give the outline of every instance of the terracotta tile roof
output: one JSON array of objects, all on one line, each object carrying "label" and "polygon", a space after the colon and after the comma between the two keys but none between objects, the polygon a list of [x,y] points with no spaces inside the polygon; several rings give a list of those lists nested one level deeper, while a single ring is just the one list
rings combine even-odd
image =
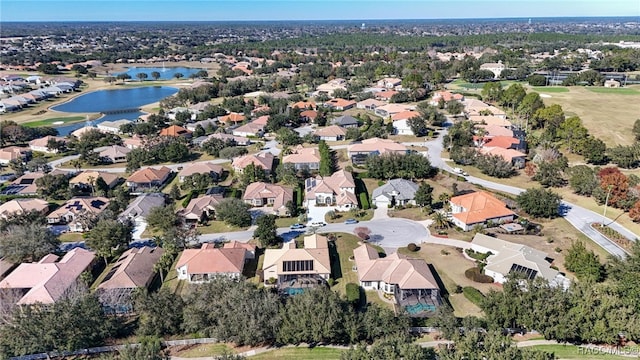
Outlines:
[{"label": "terracotta tile roof", "polygon": [[383,106],[387,104],[386,102],[370,98],[371,99],[366,99],[359,102],[357,102],[358,107],[359,106],[366,107],[372,107],[370,106],[378,107]]},{"label": "terracotta tile roof", "polygon": [[255,119],[252,123],[258,125],[262,125],[262,126],[266,125],[270,117],[269,115],[264,115]]},{"label": "terracotta tile roof", "polygon": [[[131,149],[128,148],[123,146],[115,145],[113,145],[101,151],[99,154],[100,157],[106,157],[112,159],[114,159],[118,157],[126,157],[126,156],[130,151],[131,153]],[[129,140],[134,140],[132,139],[126,139]]]},{"label": "terracotta tile roof", "polygon": [[493,147],[498,147],[502,148],[507,149],[511,148],[514,145],[518,145],[520,142],[520,140],[512,137],[502,136],[496,136],[486,139],[484,146]]},{"label": "terracotta tile roof", "polygon": [[211,212],[215,211],[215,206],[219,204],[223,197],[221,194],[216,194],[212,195],[205,195],[201,197],[191,199],[187,206],[179,212],[186,218],[190,220],[201,220],[204,212]]},{"label": "terracotta tile roof", "polygon": [[36,180],[45,176],[44,172],[33,172],[31,173],[27,173],[16,179],[10,184],[15,185],[19,185],[25,187],[18,192],[21,194],[35,194],[37,190]]},{"label": "terracotta tile roof", "polygon": [[[295,242],[285,243],[281,249],[266,249],[263,265],[263,269],[265,273],[265,278],[270,274],[276,275],[285,274],[331,274],[331,263],[330,259],[327,238],[324,236],[315,234],[304,237],[304,248],[295,248]],[[303,260],[313,260],[314,264],[313,269],[308,271],[284,272],[283,267],[284,261],[300,261]]]},{"label": "terracotta tile roof", "polygon": [[477,124],[483,124],[496,126],[500,126],[509,128],[513,125],[509,120],[500,118],[495,116],[470,115],[469,120]]},{"label": "terracotta tile roof", "polygon": [[165,251],[161,248],[157,247],[153,248],[145,246],[141,248],[132,248],[123,253],[115,263],[112,268],[98,288],[103,290],[110,289],[133,288],[144,288],[153,280],[155,273],[153,267]]},{"label": "terracotta tile roof", "polygon": [[395,114],[402,112],[407,111],[412,109],[412,106],[407,105],[397,104],[393,103],[395,104],[389,104],[382,106],[376,108],[376,113],[381,112],[385,112],[388,116],[392,116]]},{"label": "terracotta tile roof", "polygon": [[291,108],[308,109],[315,109],[316,107],[316,103],[313,101],[300,101],[295,103],[290,106]]},{"label": "terracotta tile roof", "polygon": [[242,122],[246,120],[246,118],[244,115],[237,113],[231,112],[230,114],[220,117],[219,120],[221,122],[231,122],[235,123]]},{"label": "terracotta tile roof", "polygon": [[282,162],[285,163],[320,163],[320,154],[318,149],[314,148],[305,148],[301,146],[295,147],[294,153],[284,156]]},{"label": "terracotta tile roof", "polygon": [[293,190],[290,188],[278,185],[261,182],[256,182],[251,184],[247,187],[243,196],[243,200],[266,199],[275,199],[272,206],[275,211],[285,207],[288,201],[293,201]]},{"label": "terracotta tile roof", "polygon": [[214,248],[204,243],[201,249],[186,249],[180,256],[176,265],[176,269],[180,269],[185,265],[188,275],[201,274],[217,274],[242,273],[244,266],[245,258],[247,249],[241,248]]},{"label": "terracotta tile roof", "polygon": [[394,95],[399,93],[398,91],[390,90],[384,90],[386,91],[382,91],[375,93],[375,96],[376,98],[389,99]]},{"label": "terracotta tile roof", "polygon": [[263,131],[264,127],[264,125],[254,121],[246,124],[242,125],[237,128],[233,129],[233,133],[239,134],[242,133],[251,134],[256,135]]},{"label": "terracotta tile roof", "polygon": [[227,249],[232,248],[241,248],[245,249],[250,252],[255,252],[256,248],[256,246],[251,244],[237,241],[232,241],[225,243],[222,247]]},{"label": "terracotta tile roof", "polygon": [[352,204],[357,205],[358,202],[355,193],[355,183],[352,174],[344,170],[340,170],[327,177],[318,176],[314,178],[307,179],[305,183],[305,198],[308,200],[316,198],[316,194],[332,194],[336,196],[336,204],[341,205]]},{"label": "terracotta tile roof", "polygon": [[74,248],[65,255],[59,262],[54,262],[59,258],[52,254],[45,256],[39,263],[25,263],[21,264],[3,280],[0,283],[0,288],[9,289],[28,289],[26,293],[17,303],[19,305],[27,305],[39,303],[48,304],[52,304],[62,297],[65,293],[77,280],[83,271],[85,271],[93,262],[96,256],[93,252],[80,248]]},{"label": "terracotta tile roof", "polygon": [[260,167],[268,171],[272,171],[274,158],[273,154],[269,152],[265,152],[263,153],[246,155],[233,159],[232,166],[236,169],[243,169],[247,166],[252,163],[256,166]]},{"label": "terracotta tile roof", "polygon": [[116,183],[120,177],[116,174],[112,173],[97,171],[86,170],[71,179],[69,182],[72,185],[84,184],[88,185],[95,184],[95,182],[98,178],[102,178],[109,187],[110,187]]},{"label": "terracotta tile roof", "polygon": [[313,110],[305,110],[300,113],[300,116],[303,117],[310,118],[308,119],[314,120],[317,116],[318,115],[317,111]]},{"label": "terracotta tile roof", "polygon": [[46,136],[44,137],[32,140],[29,142],[29,146],[32,147],[47,147],[48,142],[51,138],[57,141],[61,141],[66,142],[66,139],[62,137],[54,136]]},{"label": "terracotta tile roof", "polygon": [[189,130],[180,126],[176,125],[172,125],[168,127],[161,130],[159,134],[161,136],[169,136],[174,137],[190,135],[192,132]]},{"label": "terracotta tile roof", "polygon": [[316,130],[314,134],[317,136],[324,137],[334,137],[344,136],[346,135],[346,131],[341,127],[336,125],[332,125]]},{"label": "terracotta tile roof", "polygon": [[449,91],[439,91],[435,93],[434,92],[433,97],[432,97],[434,101],[439,101],[440,97],[441,98],[446,102],[457,100],[459,101],[464,99],[464,96],[460,94],[455,94]]},{"label": "terracotta tile roof", "polygon": [[147,168],[136,171],[132,175],[127,178],[127,182],[140,183],[148,183],[156,181],[163,181],[171,173],[171,169],[163,165],[160,169],[151,168]]},{"label": "terracotta tile roof", "polygon": [[338,98],[335,99],[332,99],[326,102],[325,101],[325,106],[327,106],[339,108],[344,108],[350,106],[356,105],[355,101]]},{"label": "terracotta tile roof", "polygon": [[490,136],[488,137],[501,136],[513,137],[514,134],[513,131],[503,126],[491,125],[476,124],[475,127],[477,129],[484,129],[486,133],[485,137]]},{"label": "terracotta tile roof", "polygon": [[392,119],[393,121],[402,120],[406,120],[411,119],[411,118],[420,116],[420,113],[415,111],[409,110],[407,111],[403,111],[392,115]]},{"label": "terracotta tile roof", "polygon": [[508,209],[504,203],[488,193],[483,191],[475,192],[451,198],[450,202],[455,205],[464,208],[463,212],[455,213],[452,215],[467,225],[471,224],[482,223],[490,219],[491,219],[515,215],[512,211]]},{"label": "terracotta tile roof", "polygon": [[11,200],[5,203],[0,205],[0,217],[6,217],[12,214],[21,214],[25,212],[36,211],[41,212],[45,212],[49,207],[49,203],[41,199],[33,198],[25,198],[23,199],[17,199]]},{"label": "terracotta tile roof", "polygon": [[504,160],[512,163],[514,159],[519,158],[526,157],[526,154],[513,149],[507,149],[499,147],[484,147],[479,149],[481,153],[489,155],[496,155],[501,156]]}]

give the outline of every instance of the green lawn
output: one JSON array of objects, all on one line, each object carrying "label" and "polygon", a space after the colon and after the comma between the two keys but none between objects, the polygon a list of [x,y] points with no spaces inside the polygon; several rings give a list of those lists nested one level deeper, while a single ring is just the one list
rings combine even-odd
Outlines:
[{"label": "green lawn", "polygon": [[533,87],[532,89],[537,92],[557,93],[562,93],[569,92],[569,89],[566,87],[555,87],[553,86],[545,87],[539,86],[541,87]]},{"label": "green lawn", "polygon": [[260,360],[285,359],[293,359],[291,360],[306,359],[310,360],[319,359],[334,359],[339,360],[343,351],[341,349],[318,347],[312,348],[297,347],[299,348],[284,348],[267,352],[251,357],[251,359]]},{"label": "green lawn", "polygon": [[248,229],[248,227],[238,227],[226,224],[222,221],[209,221],[207,226],[198,226],[197,229],[201,234],[222,233],[225,232],[244,231]]},{"label": "green lawn", "polygon": [[570,359],[593,360],[607,360],[630,359],[637,358],[637,347],[636,350],[636,357],[627,357],[619,355],[613,355],[606,353],[590,352],[592,353],[586,352],[574,345],[537,345],[530,348],[533,349],[554,353],[557,359]]},{"label": "green lawn", "polygon": [[82,237],[82,233],[66,232],[68,233],[61,234],[59,237],[60,241],[64,243],[65,242],[75,242],[82,241],[85,239]]},{"label": "green lawn", "polygon": [[206,357],[210,357],[222,355],[226,353],[235,353],[235,351],[231,348],[225,344],[221,343],[215,343],[211,344],[202,344],[184,351],[181,351],[176,354],[177,357],[189,358]]},{"label": "green lawn", "polygon": [[298,223],[298,218],[296,217],[282,218],[280,217],[276,219],[276,226],[279,228],[288,227],[294,224]]},{"label": "green lawn", "polygon": [[594,87],[587,87],[587,91],[588,90],[595,93],[611,94],[626,95],[639,95],[640,91],[637,90],[632,88],[616,88]]},{"label": "green lawn", "polygon": [[53,123],[62,121],[66,124],[73,122],[79,122],[85,120],[85,116],[72,116],[68,117],[59,117],[51,118],[29,122],[23,124],[28,127],[35,127],[52,126]]},{"label": "green lawn", "polygon": [[357,272],[353,271],[352,269],[356,262],[348,259],[353,256],[353,250],[359,246],[358,243],[360,239],[354,235],[345,233],[338,233],[335,243],[336,247],[337,257],[332,257],[332,268],[337,269],[339,263],[339,272],[334,270],[332,275],[337,282],[332,289],[346,296],[346,284],[350,282],[358,284]]}]

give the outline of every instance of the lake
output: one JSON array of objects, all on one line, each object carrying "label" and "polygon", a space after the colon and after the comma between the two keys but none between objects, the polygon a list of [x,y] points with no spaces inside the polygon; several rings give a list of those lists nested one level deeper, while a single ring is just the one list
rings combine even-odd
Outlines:
[{"label": "lake", "polygon": [[[134,120],[143,114],[139,109],[140,107],[160,100],[176,93],[178,90],[177,88],[162,86],[144,86],[124,89],[104,90],[93,91],[79,96],[68,102],[52,107],[52,110],[71,113],[108,113],[99,119],[92,122],[94,125],[106,121],[110,121],[122,119],[129,119]],[[56,127],[60,135],[63,136],[86,125],[86,123],[80,122]]]},{"label": "lake", "polygon": [[190,68],[182,67],[165,67],[167,68],[159,67],[130,67],[126,72],[113,74],[115,76],[125,73],[129,75],[134,80],[138,80],[137,75],[139,73],[146,73],[148,77],[146,80],[153,80],[153,77],[151,75],[152,72],[157,72],[161,75],[159,79],[166,80],[173,79],[175,73],[181,73],[184,79],[188,79],[191,75],[205,69]]}]

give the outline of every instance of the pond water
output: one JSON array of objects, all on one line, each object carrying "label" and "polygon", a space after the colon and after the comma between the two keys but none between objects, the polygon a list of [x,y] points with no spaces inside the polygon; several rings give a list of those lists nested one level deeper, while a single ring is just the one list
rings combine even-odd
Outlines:
[{"label": "pond water", "polygon": [[[71,113],[106,113],[103,117],[92,122],[93,125],[106,121],[110,121],[122,119],[136,119],[143,114],[139,109],[141,106],[156,102],[177,92],[178,88],[159,86],[146,86],[142,87],[135,87],[124,89],[104,90],[100,90],[92,92],[79,96],[68,102],[52,107],[52,110]],[[88,124],[81,122],[56,127],[60,135],[63,136]]]},{"label": "pond water", "polygon": [[166,80],[173,79],[175,74],[179,73],[183,75],[182,79],[188,79],[191,75],[205,69],[190,68],[182,67],[165,67],[167,68],[159,67],[131,67],[125,72],[113,74],[115,76],[125,73],[129,75],[134,80],[138,80],[137,75],[139,73],[147,73],[147,80],[153,80],[152,72],[158,72],[161,80]]}]

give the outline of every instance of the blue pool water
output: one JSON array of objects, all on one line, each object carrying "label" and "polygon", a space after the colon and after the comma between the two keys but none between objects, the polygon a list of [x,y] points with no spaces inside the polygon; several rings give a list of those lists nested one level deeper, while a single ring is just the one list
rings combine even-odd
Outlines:
[{"label": "blue pool water", "polygon": [[[156,102],[171,95],[175,94],[178,90],[177,88],[162,86],[145,86],[122,89],[106,90],[100,90],[92,92],[79,96],[68,102],[53,107],[52,109],[56,111],[75,113],[91,113],[116,112],[124,110],[132,110],[127,112],[108,114],[99,119],[94,121],[94,125],[104,121],[110,121],[122,119],[136,119],[143,113],[138,110],[141,106]],[[85,123],[75,123],[56,127],[59,134],[63,136],[86,125]]]},{"label": "blue pool water", "polygon": [[286,288],[285,293],[286,291],[286,294],[291,296],[300,294],[304,292],[304,289],[302,288]]},{"label": "blue pool water", "polygon": [[432,312],[436,310],[436,306],[429,304],[425,304],[419,303],[417,304],[405,306],[406,311],[410,314],[416,314],[424,312]]},{"label": "blue pool water", "polygon": [[[168,80],[174,78],[175,73],[180,73],[183,75],[182,79],[188,79],[190,75],[194,74],[204,69],[180,67],[164,67],[166,68],[158,67],[130,67],[125,73],[128,74],[133,80],[137,80],[137,73],[147,73],[147,80],[153,80],[153,77],[151,75],[152,72],[158,72],[160,75],[160,79],[164,80]],[[123,73],[117,73],[112,76],[116,76]]]}]

